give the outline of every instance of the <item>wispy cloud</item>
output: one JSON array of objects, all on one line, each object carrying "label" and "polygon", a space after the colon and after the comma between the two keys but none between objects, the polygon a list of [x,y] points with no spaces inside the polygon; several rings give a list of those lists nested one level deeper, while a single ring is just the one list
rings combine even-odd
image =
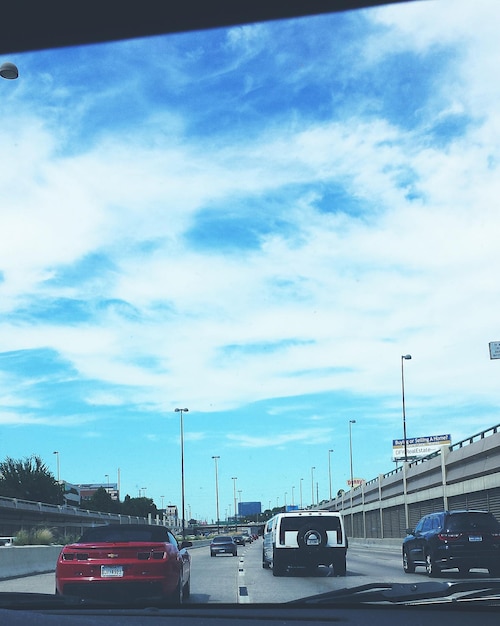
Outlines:
[{"label": "wispy cloud", "polygon": [[[168,441],[178,452],[179,434],[172,407],[187,403],[185,442],[198,460],[191,468],[202,482],[218,445],[229,455],[245,447],[261,457],[250,464],[264,467],[269,450],[300,450],[309,465],[333,439],[346,457],[348,420],[356,415],[355,441],[360,465],[375,441],[381,449],[400,433],[400,354],[414,354],[406,368],[409,429],[456,431],[462,437],[467,414],[474,430],[494,421],[498,405],[497,365],[488,359],[487,344],[498,337],[499,215],[495,201],[500,192],[500,116],[497,109],[498,3],[488,0],[476,2],[411,2],[372,10],[111,44],[20,55],[23,78],[2,86],[2,113],[11,122],[1,131],[0,164],[4,173],[0,214],[0,393],[2,425],[22,427],[27,435],[13,444],[53,448],[54,425],[66,437],[95,435],[96,471],[103,475],[127,457],[132,473],[160,486],[156,467],[144,478],[145,459],[162,458]],[[176,455],[168,454],[163,471],[176,472]],[[360,473],[385,471],[364,462]],[[75,469],[83,464],[75,451]],[[98,57],[101,72],[92,71]]]},{"label": "wispy cloud", "polygon": [[303,445],[314,445],[328,442],[331,436],[332,429],[326,429],[313,428],[302,431],[279,433],[274,433],[271,435],[258,437],[249,435],[228,434],[227,439],[242,447],[257,448],[264,448],[285,446],[291,443],[299,443]]}]

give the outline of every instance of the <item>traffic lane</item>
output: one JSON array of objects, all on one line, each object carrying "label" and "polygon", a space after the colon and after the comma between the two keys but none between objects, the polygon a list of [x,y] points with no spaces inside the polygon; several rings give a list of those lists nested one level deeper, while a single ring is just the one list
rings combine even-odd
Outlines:
[{"label": "traffic lane", "polygon": [[3,580],[0,580],[0,592],[13,592],[30,593],[55,594],[55,572],[49,572],[51,573],[38,574]]},{"label": "traffic lane", "polygon": [[[219,555],[215,557],[210,557],[209,546],[189,550],[191,557],[191,593],[188,603],[238,603],[238,589],[237,580],[240,560],[241,556],[233,557],[229,555]],[[0,592],[42,593],[51,595],[55,593],[55,572],[30,575],[10,579],[0,580]],[[240,552],[245,548],[241,547]]]},{"label": "traffic lane", "polygon": [[[365,545],[357,545],[349,548],[348,552],[348,574],[362,576],[366,576],[370,578],[377,577],[379,573],[385,577],[381,578],[379,575],[377,582],[391,581],[400,583],[411,582],[425,582],[429,577],[424,566],[417,567],[414,574],[405,574],[403,569],[401,548],[395,547],[383,548],[379,546]],[[456,569],[451,570],[445,570],[436,579],[453,581],[478,579],[489,577],[488,569],[473,569],[467,574],[462,574]],[[351,571],[349,571],[349,565],[351,565]]]},{"label": "traffic lane", "polygon": [[262,540],[257,540],[242,555],[243,560],[241,564],[240,585],[244,587],[249,603],[282,603],[344,587],[345,577],[335,577],[332,568],[320,567],[314,575],[306,575],[304,570],[299,568],[291,569],[284,576],[274,577],[271,569],[262,568]]},{"label": "traffic lane", "polygon": [[237,582],[240,563],[245,547],[239,546],[237,557],[227,554],[221,554],[211,558],[209,547],[205,547],[190,551],[191,557],[191,591],[189,602],[193,604],[202,603],[227,603],[234,604],[238,602],[238,589]]},{"label": "traffic lane", "polygon": [[[353,587],[369,583],[392,582],[399,583],[424,582],[429,580],[424,568],[418,568],[414,574],[403,573],[400,550],[386,550],[369,546],[350,546],[347,555],[347,577],[335,577],[332,568],[319,568],[313,577],[300,569],[292,570],[283,577],[274,577],[271,570],[262,568],[262,539],[239,549],[238,557],[222,555],[210,558],[208,547],[189,550],[192,558],[191,579],[191,596],[188,603],[281,603],[337,589]],[[0,592],[28,592],[53,594],[55,590],[55,577],[53,572],[0,581]],[[477,579],[488,576],[487,570],[474,570],[466,577],[456,571],[443,572],[443,577],[437,580],[464,580]]]},{"label": "traffic lane", "polygon": [[[361,585],[379,583],[404,583],[427,582],[429,578],[424,568],[412,574],[404,574],[400,549],[385,549],[377,547],[359,545],[348,549],[347,558],[347,575],[343,577],[335,577],[333,568],[321,567],[312,575],[299,568],[291,569],[283,577],[274,577],[271,570],[262,568],[262,543],[257,551],[250,549],[242,555],[240,582],[245,585],[248,603],[282,603],[339,589],[353,588]],[[442,580],[467,580],[488,576],[488,572],[484,570],[473,570],[467,578],[457,571],[443,572]]]}]

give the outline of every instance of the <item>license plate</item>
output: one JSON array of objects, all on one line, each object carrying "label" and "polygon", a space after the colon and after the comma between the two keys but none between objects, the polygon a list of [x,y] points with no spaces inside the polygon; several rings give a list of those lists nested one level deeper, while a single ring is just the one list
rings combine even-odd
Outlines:
[{"label": "license plate", "polygon": [[469,541],[472,542],[481,542],[482,540],[482,536],[469,535]]},{"label": "license plate", "polygon": [[103,565],[101,568],[101,578],[112,578],[123,577],[124,573],[123,572],[123,566],[112,566]]}]

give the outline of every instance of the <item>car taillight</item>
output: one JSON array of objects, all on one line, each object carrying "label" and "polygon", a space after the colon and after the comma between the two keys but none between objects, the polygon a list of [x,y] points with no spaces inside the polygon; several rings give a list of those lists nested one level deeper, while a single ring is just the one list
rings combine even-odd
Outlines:
[{"label": "car taillight", "polygon": [[152,558],[156,560],[160,560],[166,558],[166,552],[164,551],[156,551],[152,552]]},{"label": "car taillight", "polygon": [[439,533],[437,536],[439,540],[444,541],[454,541],[459,539],[462,535],[462,533],[461,533],[442,532],[444,533]]},{"label": "car taillight", "polygon": [[148,559],[161,560],[165,558],[166,558],[166,552],[164,551],[153,551],[149,552],[139,552],[137,556],[139,560],[150,560]]},{"label": "car taillight", "polygon": [[492,538],[495,539],[500,539],[500,532],[492,532],[491,535]]},{"label": "car taillight", "polygon": [[62,560],[67,561],[71,561],[76,560],[80,561],[84,560],[88,560],[89,556],[88,553],[63,553],[62,556]]}]

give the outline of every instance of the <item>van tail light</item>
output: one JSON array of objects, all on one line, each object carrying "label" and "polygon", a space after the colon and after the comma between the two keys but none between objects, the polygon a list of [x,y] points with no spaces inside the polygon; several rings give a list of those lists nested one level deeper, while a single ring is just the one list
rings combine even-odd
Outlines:
[{"label": "van tail light", "polygon": [[459,539],[462,535],[462,533],[461,533],[442,532],[437,535],[438,539],[445,542],[448,541],[455,541]]}]

